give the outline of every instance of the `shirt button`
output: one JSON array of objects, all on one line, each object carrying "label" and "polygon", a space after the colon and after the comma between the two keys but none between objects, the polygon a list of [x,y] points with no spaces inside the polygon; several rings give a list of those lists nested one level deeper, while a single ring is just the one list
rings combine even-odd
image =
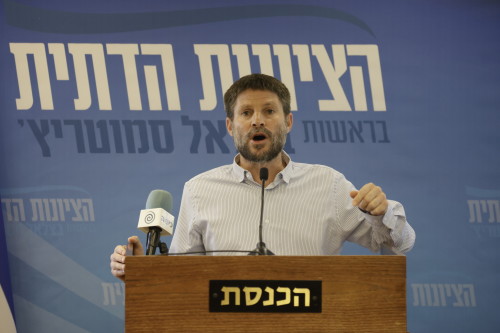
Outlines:
[{"label": "shirt button", "polygon": [[265,222],[265,224],[269,224],[270,220],[269,222],[269,219],[266,219]]}]

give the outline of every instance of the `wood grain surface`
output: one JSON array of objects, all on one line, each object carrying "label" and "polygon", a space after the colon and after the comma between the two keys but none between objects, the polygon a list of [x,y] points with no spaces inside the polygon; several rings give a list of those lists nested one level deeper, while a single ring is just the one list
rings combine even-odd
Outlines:
[{"label": "wood grain surface", "polygon": [[[406,258],[401,256],[136,256],[127,258],[125,321],[126,332],[351,332],[360,333],[367,332],[406,333]],[[322,280],[322,313],[209,313],[209,280]]]}]

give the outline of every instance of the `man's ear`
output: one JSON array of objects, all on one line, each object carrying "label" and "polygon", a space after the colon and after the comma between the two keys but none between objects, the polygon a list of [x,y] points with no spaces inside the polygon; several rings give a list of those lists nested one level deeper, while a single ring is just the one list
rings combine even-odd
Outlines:
[{"label": "man's ear", "polygon": [[232,121],[227,117],[226,118],[226,127],[228,132],[230,136],[234,136],[233,135]]},{"label": "man's ear", "polygon": [[287,125],[287,129],[288,129],[287,133],[289,133],[291,130],[293,126],[293,117],[292,113],[289,113],[287,116],[287,121],[286,119]]}]

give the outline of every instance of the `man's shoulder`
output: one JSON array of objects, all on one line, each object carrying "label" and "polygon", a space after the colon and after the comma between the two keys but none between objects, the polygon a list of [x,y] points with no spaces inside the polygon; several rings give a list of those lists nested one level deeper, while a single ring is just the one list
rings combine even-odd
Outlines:
[{"label": "man's shoulder", "polygon": [[340,193],[345,196],[345,189],[349,190],[352,189],[352,185],[343,174],[330,166],[319,164],[297,163],[294,166],[293,175],[290,180],[290,184],[295,184],[299,186],[303,186],[308,189],[315,191],[327,191],[324,193]]},{"label": "man's shoulder", "polygon": [[318,176],[343,177],[342,173],[329,166],[320,164],[314,164],[306,163],[294,162],[294,171],[299,172],[307,173],[313,175]]},{"label": "man's shoulder", "polygon": [[188,181],[187,184],[194,184],[199,182],[203,182],[213,180],[218,180],[226,178],[232,175],[232,165],[228,164],[230,165],[225,165],[214,168],[201,173],[195,176]]}]

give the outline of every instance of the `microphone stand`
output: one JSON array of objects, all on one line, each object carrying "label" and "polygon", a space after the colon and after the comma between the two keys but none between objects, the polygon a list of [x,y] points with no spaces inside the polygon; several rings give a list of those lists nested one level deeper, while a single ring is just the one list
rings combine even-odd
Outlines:
[{"label": "microphone stand", "polygon": [[259,241],[255,249],[247,255],[275,255],[272,251],[268,249],[263,241],[262,233],[263,225],[263,218],[264,200],[265,182],[268,178],[268,169],[264,167],[260,169],[260,178],[262,182],[261,191],[261,211],[260,215],[259,234]]},{"label": "microphone stand", "polygon": [[146,255],[154,255],[156,251],[156,248],[159,247],[161,255],[162,254],[168,254],[168,248],[165,242],[160,242],[160,236],[162,229],[159,227],[151,227],[147,235],[146,248]]}]

